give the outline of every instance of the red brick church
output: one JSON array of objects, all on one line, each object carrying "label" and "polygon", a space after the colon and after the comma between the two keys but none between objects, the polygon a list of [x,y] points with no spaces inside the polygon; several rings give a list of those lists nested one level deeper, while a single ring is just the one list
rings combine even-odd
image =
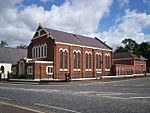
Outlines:
[{"label": "red brick church", "polygon": [[83,36],[70,33],[68,33],[43,27],[39,25],[28,47],[28,56],[26,56],[30,59],[26,62],[27,74],[27,76],[32,76],[34,80],[35,79],[63,79],[65,78],[65,74],[70,74],[72,79],[95,78],[105,75],[109,75],[111,70],[112,60],[112,49],[107,45],[103,42],[97,38],[91,38]]}]

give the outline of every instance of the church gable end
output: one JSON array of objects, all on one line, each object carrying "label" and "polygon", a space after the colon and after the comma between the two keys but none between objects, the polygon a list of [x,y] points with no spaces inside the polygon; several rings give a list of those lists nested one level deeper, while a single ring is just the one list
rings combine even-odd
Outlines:
[{"label": "church gable end", "polygon": [[42,28],[42,26],[40,24],[36,31],[33,37],[33,39],[35,39],[48,34],[46,30]]}]

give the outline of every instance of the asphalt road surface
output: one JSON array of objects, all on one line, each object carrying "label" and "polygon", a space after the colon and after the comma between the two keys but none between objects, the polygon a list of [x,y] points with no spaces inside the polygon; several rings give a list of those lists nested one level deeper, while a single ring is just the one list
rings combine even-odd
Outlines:
[{"label": "asphalt road surface", "polygon": [[18,105],[29,108],[45,112],[60,113],[150,113],[150,77],[141,77],[143,78],[138,78],[113,81],[84,81],[67,83],[63,83],[37,84],[20,84],[4,83],[0,83],[0,101],[5,102],[12,104]]}]

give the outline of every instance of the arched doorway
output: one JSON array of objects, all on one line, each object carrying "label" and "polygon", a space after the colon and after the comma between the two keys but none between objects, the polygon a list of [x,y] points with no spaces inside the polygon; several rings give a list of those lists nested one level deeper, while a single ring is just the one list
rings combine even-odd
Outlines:
[{"label": "arched doorway", "polygon": [[2,65],[0,68],[1,73],[0,74],[0,80],[6,79],[5,78],[5,73],[4,75],[5,69],[6,68]]},{"label": "arched doorway", "polygon": [[5,68],[2,64],[1,68],[1,72],[4,73],[5,72]]},{"label": "arched doorway", "polygon": [[19,63],[19,75],[24,75],[24,73],[25,65],[23,61],[22,61],[20,62]]}]

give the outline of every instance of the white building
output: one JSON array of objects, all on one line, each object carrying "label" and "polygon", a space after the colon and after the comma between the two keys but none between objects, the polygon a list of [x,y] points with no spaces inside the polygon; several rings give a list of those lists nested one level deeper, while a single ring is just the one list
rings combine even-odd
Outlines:
[{"label": "white building", "polygon": [[0,79],[7,79],[9,73],[11,73],[12,68],[12,64],[16,64],[18,60],[23,58],[27,56],[27,50],[25,49],[12,48],[8,47],[0,47]]}]

